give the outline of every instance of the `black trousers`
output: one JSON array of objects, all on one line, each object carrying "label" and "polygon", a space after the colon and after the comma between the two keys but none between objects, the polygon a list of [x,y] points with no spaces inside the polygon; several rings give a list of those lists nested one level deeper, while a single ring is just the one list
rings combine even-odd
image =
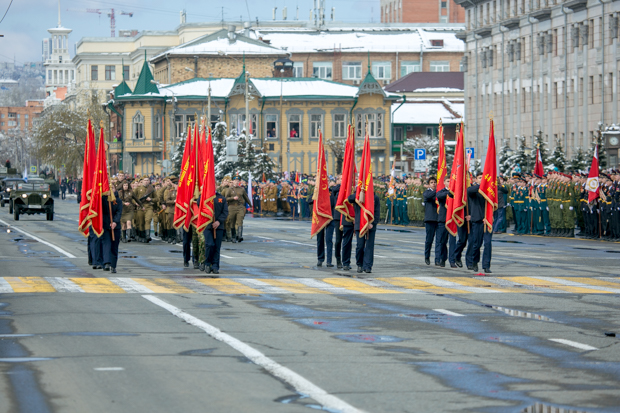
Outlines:
[{"label": "black trousers", "polygon": [[112,230],[104,230],[102,235],[99,239],[101,240],[102,248],[102,260],[104,265],[109,263],[112,268],[116,268],[118,259],[118,255],[121,233],[120,224],[114,231],[114,240],[112,240]]},{"label": "black trousers", "polygon": [[205,241],[205,249],[206,265],[210,265],[214,269],[219,269],[220,265],[220,253],[222,241],[225,232],[224,228],[220,229],[217,229],[215,238],[214,238],[212,229],[205,229],[204,233]]},{"label": "black trousers", "polygon": [[362,237],[359,236],[359,231],[356,232],[356,264],[361,267],[365,270],[371,270],[373,265],[374,259],[374,250],[376,230],[372,230],[368,231],[366,235]]},{"label": "black trousers", "polygon": [[190,262],[192,257],[191,258],[192,236],[192,229],[190,226],[190,231],[186,231],[182,228],[183,238],[183,257],[184,263],[186,262]]},{"label": "black trousers", "polygon": [[[326,227],[319,231],[316,236],[317,236],[316,240],[317,244],[317,258],[318,262],[324,262],[326,253],[325,250],[325,237]],[[331,249],[329,252],[330,260],[331,262]]]},{"label": "black trousers", "polygon": [[[343,232],[339,228],[339,222],[335,221],[331,221],[331,222],[325,229],[325,236],[327,252],[327,256],[326,258],[327,264],[332,264],[332,255],[331,251],[334,250],[335,256],[337,260],[341,260],[341,253]],[[335,233],[335,248],[334,245],[334,231]]]},{"label": "black trousers", "polygon": [[450,236],[449,251],[449,261],[452,265],[458,261],[460,262],[462,258],[462,253],[464,250],[468,240],[467,222],[465,222],[462,227],[458,227],[457,231],[458,241],[455,236]]},{"label": "black trousers", "polygon": [[437,227],[435,245],[435,262],[444,262],[448,260],[448,253],[447,248],[448,236],[449,234],[445,227],[445,222],[438,222]]},{"label": "black trousers", "polygon": [[482,258],[482,268],[490,268],[490,264],[492,251],[492,233],[486,232],[484,230],[484,224],[481,220],[480,222],[472,222],[469,242],[466,254],[466,262],[467,266],[471,266],[480,262],[480,249],[484,244],[484,252]]},{"label": "black trousers", "polygon": [[437,222],[425,222],[426,233],[425,248],[424,253],[425,259],[430,259],[430,257],[433,241],[435,239],[435,235],[437,230]]},{"label": "black trousers", "polygon": [[354,231],[354,226],[353,225],[349,226],[343,226],[342,249],[342,262],[343,266],[350,266],[351,261],[352,243]]},{"label": "black trousers", "polygon": [[88,252],[88,259],[92,266],[97,265],[103,266],[103,257],[101,253],[101,244],[98,240],[98,237],[94,233],[91,227],[89,231],[88,242],[87,240]]}]

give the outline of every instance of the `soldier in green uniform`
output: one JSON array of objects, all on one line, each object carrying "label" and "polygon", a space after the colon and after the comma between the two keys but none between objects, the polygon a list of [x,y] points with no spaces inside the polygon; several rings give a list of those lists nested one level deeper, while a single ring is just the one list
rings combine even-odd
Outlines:
[{"label": "soldier in green uniform", "polygon": [[150,229],[153,216],[153,209],[155,202],[155,189],[151,184],[149,178],[143,178],[141,181],[141,185],[136,188],[135,193],[136,198],[138,199],[142,207],[137,210],[135,218],[137,222],[139,233],[138,239],[140,242],[147,243],[151,240],[150,233]]},{"label": "soldier in green uniform", "polygon": [[224,195],[228,204],[229,214],[227,219],[227,223],[229,219],[231,224],[227,225],[227,232],[229,227],[230,227],[231,234],[227,233],[228,238],[232,235],[232,243],[241,242],[243,239],[243,221],[246,211],[245,205],[251,203],[244,188],[240,186],[240,182],[238,177],[234,177],[235,184],[226,191]]}]

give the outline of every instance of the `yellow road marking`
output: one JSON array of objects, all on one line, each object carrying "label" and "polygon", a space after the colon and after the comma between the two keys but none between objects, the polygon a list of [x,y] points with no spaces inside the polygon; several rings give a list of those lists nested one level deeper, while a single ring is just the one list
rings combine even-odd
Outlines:
[{"label": "yellow road marking", "polygon": [[261,279],[260,281],[264,282],[270,285],[281,288],[293,293],[304,294],[331,294],[330,292],[321,290],[317,288],[307,286],[301,283],[294,280],[284,279],[279,280],[273,279]]},{"label": "yellow road marking", "polygon": [[491,290],[499,290],[503,292],[513,292],[517,293],[532,292],[536,292],[517,288],[504,286],[497,284],[492,283],[484,279],[484,277],[471,278],[467,277],[438,277],[441,279],[463,285],[463,286],[472,287],[483,288]]},{"label": "yellow road marking", "polygon": [[547,280],[543,280],[530,277],[500,277],[502,279],[536,287],[547,288],[573,293],[588,294],[597,293],[606,294],[610,294],[610,292],[601,290],[571,286],[562,285],[562,284]]},{"label": "yellow road marking", "polygon": [[357,280],[337,278],[326,278],[321,280],[332,285],[354,291],[356,291],[368,294],[389,294],[398,293],[400,292],[382,288],[370,286]]},{"label": "yellow road marking", "polygon": [[5,280],[10,284],[13,289],[14,293],[49,292],[56,292],[55,288],[48,282],[44,278],[40,277],[5,277]]},{"label": "yellow road marking", "polygon": [[246,286],[238,282],[228,279],[198,279],[198,281],[210,287],[227,294],[263,294],[263,292],[259,290]]},{"label": "yellow road marking", "polygon": [[553,277],[559,279],[576,282],[588,285],[620,289],[620,283],[611,282],[597,279],[593,278],[579,277]]},{"label": "yellow road marking", "polygon": [[71,278],[70,280],[81,287],[85,292],[90,293],[125,293],[127,292],[106,278]]},{"label": "yellow road marking", "polygon": [[172,280],[159,278],[155,279],[136,278],[132,278],[132,280],[150,289],[155,293],[194,293],[194,291],[178,284]]},{"label": "yellow road marking", "polygon": [[408,289],[425,291],[430,292],[442,294],[461,294],[470,293],[470,292],[463,290],[442,287],[436,286],[427,282],[407,277],[393,277],[391,278],[377,278],[377,280],[383,281],[396,286]]}]

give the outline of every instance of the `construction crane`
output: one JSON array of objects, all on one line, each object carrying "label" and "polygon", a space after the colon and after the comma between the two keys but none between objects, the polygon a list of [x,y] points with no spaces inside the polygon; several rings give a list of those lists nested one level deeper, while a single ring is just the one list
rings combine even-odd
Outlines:
[{"label": "construction crane", "polygon": [[[115,9],[66,9],[69,11],[83,12],[100,14],[106,14],[110,19],[111,37],[115,37]],[[122,15],[127,15],[130,17],[132,17],[134,13],[132,12],[118,11],[117,14]]]}]

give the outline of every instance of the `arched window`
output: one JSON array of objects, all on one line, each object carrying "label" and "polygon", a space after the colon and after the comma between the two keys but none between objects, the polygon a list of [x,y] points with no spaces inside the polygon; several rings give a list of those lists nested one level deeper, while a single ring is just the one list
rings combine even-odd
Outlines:
[{"label": "arched window", "polygon": [[139,110],[133,118],[133,128],[132,135],[133,139],[144,139],[144,117]]}]

